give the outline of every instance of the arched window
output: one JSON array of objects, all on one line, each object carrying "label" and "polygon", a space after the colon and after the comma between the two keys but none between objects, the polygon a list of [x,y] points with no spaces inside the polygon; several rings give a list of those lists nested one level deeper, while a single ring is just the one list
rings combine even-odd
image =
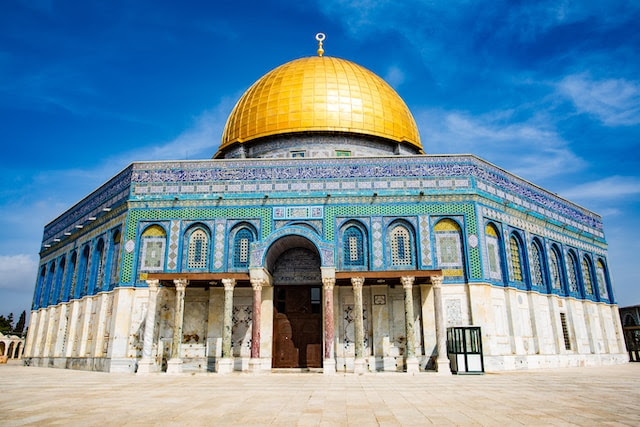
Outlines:
[{"label": "arched window", "polygon": [[110,269],[109,280],[110,288],[113,288],[115,284],[119,283],[120,264],[121,252],[121,244],[122,236],[120,230],[115,230],[112,235],[112,249],[110,263]]},{"label": "arched window", "polygon": [[233,242],[233,268],[248,268],[250,261],[250,244],[255,240],[254,235],[248,227],[244,227],[236,232]]},{"label": "arched window", "polygon": [[562,274],[560,258],[559,252],[557,247],[554,244],[551,248],[549,259],[550,259],[551,286],[554,291],[560,291],[562,288]]},{"label": "arched window", "polygon": [[142,242],[140,267],[142,271],[162,271],[164,267],[166,236],[165,230],[160,225],[152,225],[144,230],[141,237]]},{"label": "arched window", "polygon": [[343,234],[343,265],[347,267],[363,267],[366,265],[365,258],[365,242],[363,232],[356,226],[349,226]]},{"label": "arched window", "polygon": [[64,276],[66,264],[66,258],[62,257],[61,261],[60,259],[56,280],[55,279],[54,294],[52,300],[53,304],[58,304],[62,299],[62,284]]},{"label": "arched window", "polygon": [[571,250],[567,254],[567,268],[568,278],[569,292],[572,294],[579,294],[578,279],[578,265],[575,254]]},{"label": "arched window", "polygon": [[42,266],[40,272],[36,288],[36,292],[33,304],[33,309],[36,309],[40,307],[40,302],[43,291],[43,288],[45,284],[46,272],[46,266]]},{"label": "arched window", "polygon": [[209,252],[209,241],[208,234],[201,228],[197,228],[190,234],[189,239],[187,258],[187,268],[192,269],[206,269],[208,264]]},{"label": "arched window", "polygon": [[75,273],[76,275],[77,257],[77,253],[78,252],[74,251],[71,256],[70,260],[70,264],[65,280],[65,288],[63,297],[64,301],[69,301],[70,297],[75,296],[75,288],[76,280]]},{"label": "arched window", "polygon": [[96,244],[96,248],[93,253],[92,267],[90,283],[88,290],[88,294],[94,294],[95,291],[100,291],[104,283],[104,268],[105,248],[104,241],[101,237]]},{"label": "arched window", "polygon": [[489,278],[497,280],[503,280],[502,271],[502,259],[500,246],[499,233],[494,224],[487,224],[485,228],[485,234],[486,248],[488,260],[488,266]]},{"label": "arched window", "polygon": [[45,307],[49,305],[50,298],[53,292],[52,287],[56,269],[55,266],[55,262],[52,262],[50,265],[45,284],[44,294],[42,300],[40,304],[41,307]]},{"label": "arched window", "polygon": [[544,275],[543,256],[543,251],[541,246],[538,240],[534,239],[531,244],[531,264],[532,270],[531,274],[532,278],[532,286],[533,286],[539,289],[546,289],[545,279]]},{"label": "arched window", "polygon": [[637,326],[636,322],[632,315],[631,314],[627,314],[625,315],[624,326]]},{"label": "arched window", "polygon": [[598,260],[596,270],[596,276],[597,278],[599,295],[601,300],[609,300],[609,297],[607,289],[607,283],[604,263],[602,260]]},{"label": "arched window", "polygon": [[591,263],[587,256],[584,256],[582,262],[582,275],[585,295],[590,296],[594,296],[593,279],[591,267]]},{"label": "arched window", "polygon": [[464,279],[464,274],[462,249],[461,230],[460,226],[452,219],[442,219],[435,224],[434,229],[436,257],[438,267],[443,269],[443,274],[445,278],[454,279]]},{"label": "arched window", "polygon": [[76,298],[81,297],[87,294],[87,269],[89,260],[89,256],[90,252],[89,245],[85,245],[82,251],[78,273],[76,288]]},{"label": "arched window", "polygon": [[509,273],[510,281],[515,282],[524,282],[524,273],[522,267],[522,252],[520,243],[518,238],[512,233],[509,240],[510,266]]},{"label": "arched window", "polygon": [[392,228],[390,235],[391,245],[391,264],[394,266],[409,266],[413,264],[414,260],[412,237],[410,232],[404,225],[397,225]]}]

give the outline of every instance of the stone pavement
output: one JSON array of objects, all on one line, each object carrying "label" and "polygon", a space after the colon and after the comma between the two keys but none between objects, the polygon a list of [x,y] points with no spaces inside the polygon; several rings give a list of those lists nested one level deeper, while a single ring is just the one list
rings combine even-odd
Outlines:
[{"label": "stone pavement", "polygon": [[456,376],[444,377],[423,373],[415,376],[399,373],[324,376],[316,373],[232,374],[225,376],[214,374],[177,375],[155,374],[144,376],[25,367],[12,363],[0,366],[0,426],[65,424],[70,425],[401,425],[599,425],[605,424],[640,425],[640,363],[614,366],[511,372],[478,376]]}]

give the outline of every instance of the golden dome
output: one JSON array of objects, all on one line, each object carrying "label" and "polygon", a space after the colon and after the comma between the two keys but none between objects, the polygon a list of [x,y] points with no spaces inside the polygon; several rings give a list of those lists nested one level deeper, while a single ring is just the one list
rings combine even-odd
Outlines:
[{"label": "golden dome", "polygon": [[270,71],[250,87],[238,101],[227,121],[223,134],[220,150],[237,143],[242,143],[262,137],[280,134],[313,131],[337,131],[376,136],[410,144],[423,152],[416,124],[407,106],[396,92],[382,79],[370,71],[350,61],[333,57],[315,56],[293,60]]}]

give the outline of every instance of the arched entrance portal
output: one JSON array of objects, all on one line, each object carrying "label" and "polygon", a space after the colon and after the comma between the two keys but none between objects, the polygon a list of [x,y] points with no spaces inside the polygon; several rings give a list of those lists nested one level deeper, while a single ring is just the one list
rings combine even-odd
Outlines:
[{"label": "arched entrance portal", "polygon": [[271,265],[274,289],[273,354],[273,368],[322,368],[322,287],[319,253],[313,244],[306,239],[298,236],[288,236],[276,242],[269,253],[267,265]]}]

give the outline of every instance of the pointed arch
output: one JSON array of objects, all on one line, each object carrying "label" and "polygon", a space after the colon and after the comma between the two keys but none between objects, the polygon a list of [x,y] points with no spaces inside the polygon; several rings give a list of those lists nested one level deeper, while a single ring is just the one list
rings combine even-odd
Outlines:
[{"label": "pointed arch", "polygon": [[22,342],[18,342],[16,345],[15,353],[14,354],[14,358],[19,359],[17,358],[21,358],[22,354],[21,353],[23,348],[23,344]]},{"label": "pointed arch", "polygon": [[582,275],[584,292],[586,297],[592,298],[596,296],[595,294],[592,267],[592,263],[588,255],[584,255],[582,259]]},{"label": "pointed arch", "polygon": [[41,302],[41,295],[42,295],[45,282],[47,269],[46,265],[42,265],[40,271],[36,288],[36,292],[33,304],[33,310],[41,307],[40,300]]},{"label": "pointed arch", "polygon": [[66,257],[62,256],[58,263],[58,267],[55,282],[54,289],[54,293],[51,299],[52,303],[55,304],[59,303],[62,299],[62,291],[63,291],[62,287],[66,266]]},{"label": "pointed arch", "polygon": [[638,326],[636,321],[634,317],[630,314],[626,314],[624,320],[623,326]]},{"label": "pointed arch", "polygon": [[606,301],[611,302],[611,296],[609,292],[610,286],[608,279],[608,276],[604,261],[602,259],[598,259],[596,266],[596,273],[597,285],[599,296],[601,301]]},{"label": "pointed arch", "polygon": [[253,225],[245,222],[241,222],[232,228],[230,235],[229,243],[231,246],[229,253],[231,254],[230,264],[230,268],[234,270],[244,270],[249,268],[251,261],[251,245],[257,238],[257,233]]},{"label": "pointed arch", "polygon": [[78,275],[76,287],[75,297],[78,298],[86,295],[87,289],[87,284],[88,280],[87,270],[89,263],[90,248],[89,244],[85,244],[82,250],[80,258],[80,263],[78,269]]},{"label": "pointed arch", "polygon": [[526,284],[525,277],[526,279],[526,272],[524,269],[524,257],[522,240],[517,232],[512,232],[509,237],[509,281],[516,284],[517,286],[524,287]]},{"label": "pointed arch", "polygon": [[358,221],[347,221],[341,228],[340,237],[341,235],[340,255],[341,267],[344,269],[364,270],[368,269],[368,240],[366,230],[363,224]]},{"label": "pointed arch", "polygon": [[105,250],[105,245],[104,238],[100,237],[97,241],[93,253],[91,265],[91,275],[87,292],[89,295],[93,295],[97,291],[101,291],[104,283],[104,272]]},{"label": "pointed arch", "polygon": [[43,295],[40,304],[41,307],[45,307],[49,305],[50,298],[53,292],[52,288],[53,284],[54,277],[56,273],[56,268],[55,261],[50,262],[48,272],[46,277]]},{"label": "pointed arch", "polygon": [[570,294],[576,296],[580,295],[579,282],[579,272],[577,258],[575,253],[572,249],[567,252],[567,273],[568,289]]},{"label": "pointed arch", "polygon": [[183,257],[183,269],[194,271],[207,271],[209,267],[211,233],[209,228],[205,224],[197,223],[190,226],[185,232],[183,242],[184,242]]},{"label": "pointed arch", "polygon": [[162,271],[164,268],[166,247],[166,240],[167,234],[164,228],[157,224],[154,224],[147,227],[143,232],[141,236],[140,263],[140,270],[144,272],[153,272]]},{"label": "pointed arch", "polygon": [[77,251],[74,250],[71,254],[70,259],[70,263],[67,274],[65,280],[65,287],[63,299],[67,301],[75,295],[75,289],[77,278],[76,276],[77,272]]},{"label": "pointed arch", "polygon": [[415,268],[416,262],[415,239],[415,234],[412,226],[405,221],[398,220],[391,223],[388,228],[387,239],[387,252],[389,259],[391,268],[404,269],[408,269]]},{"label": "pointed arch", "polygon": [[462,247],[462,227],[454,220],[449,218],[445,218],[439,220],[434,226],[434,234],[437,266],[443,270],[444,279],[464,279],[465,275],[464,270],[464,259]]},{"label": "pointed arch", "polygon": [[490,279],[501,281],[504,281],[503,270],[504,261],[502,244],[498,227],[493,222],[488,222],[485,227],[485,245],[487,256],[487,270]]},{"label": "pointed arch", "polygon": [[550,282],[552,292],[560,292],[564,290],[564,277],[562,267],[561,269],[562,263],[561,252],[556,244],[552,244],[549,254]]},{"label": "pointed arch", "polygon": [[118,229],[113,230],[111,234],[111,250],[109,264],[109,289],[113,289],[118,282],[119,284],[120,267],[122,252],[122,234],[119,227]]},{"label": "pointed arch", "polygon": [[531,266],[531,281],[532,287],[542,291],[547,291],[547,285],[544,261],[545,259],[543,246],[538,237],[534,237],[531,242],[530,248]]}]

